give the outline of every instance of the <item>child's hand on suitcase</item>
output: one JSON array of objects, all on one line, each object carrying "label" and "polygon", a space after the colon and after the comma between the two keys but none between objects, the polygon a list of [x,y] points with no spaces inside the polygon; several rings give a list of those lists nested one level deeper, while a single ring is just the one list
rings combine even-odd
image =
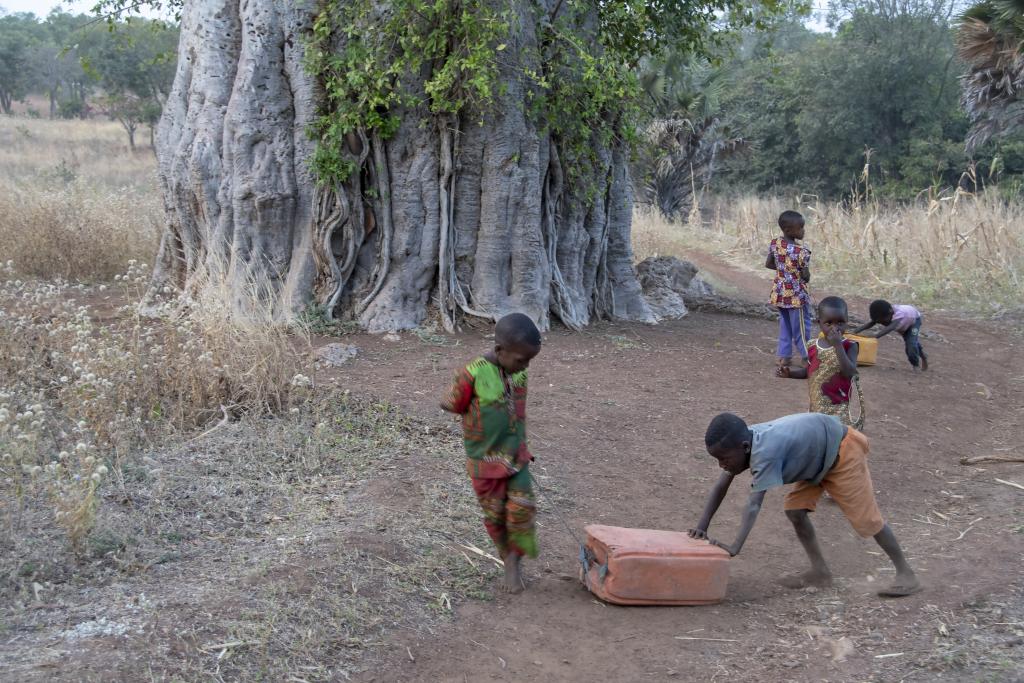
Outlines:
[{"label": "child's hand on suitcase", "polygon": [[699,529],[693,528],[688,530],[689,537],[697,539],[707,539],[707,533],[705,529]]}]

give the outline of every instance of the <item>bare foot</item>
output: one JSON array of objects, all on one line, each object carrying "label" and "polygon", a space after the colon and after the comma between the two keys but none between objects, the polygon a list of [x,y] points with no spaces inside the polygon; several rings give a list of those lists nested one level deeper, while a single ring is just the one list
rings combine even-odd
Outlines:
[{"label": "bare foot", "polygon": [[799,589],[809,587],[825,587],[832,584],[832,575],[827,572],[820,572],[815,570],[811,570],[802,574],[784,577],[778,582],[785,587],[793,589]]},{"label": "bare foot", "polygon": [[501,586],[501,591],[511,594],[516,594],[520,593],[524,590],[525,586],[522,579],[520,568],[520,563],[521,555],[510,551],[504,560],[505,576]]},{"label": "bare foot", "polygon": [[904,597],[920,592],[922,588],[916,576],[911,572],[906,574],[897,574],[893,583],[889,588],[879,591],[878,594],[881,597],[887,597],[891,598]]}]

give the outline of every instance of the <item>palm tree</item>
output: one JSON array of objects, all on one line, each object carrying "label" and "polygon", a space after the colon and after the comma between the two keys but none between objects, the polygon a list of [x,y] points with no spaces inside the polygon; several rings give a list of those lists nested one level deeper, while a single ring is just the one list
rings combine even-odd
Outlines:
[{"label": "palm tree", "polygon": [[655,207],[667,218],[671,219],[689,214],[701,194],[711,182],[718,161],[722,156],[742,149],[746,143],[722,120],[720,98],[729,81],[729,75],[723,70],[675,53],[670,53],[662,59],[648,64],[640,76],[641,85],[652,106],[653,119],[643,132],[644,139],[637,156],[637,194],[641,201]]},{"label": "palm tree", "polygon": [[1024,83],[1024,0],[984,0],[963,13],[958,29],[957,42],[960,56],[968,64],[968,71],[963,78],[963,104],[972,121],[972,127],[967,140],[968,150],[972,150],[992,137],[1011,133],[1024,127],[1024,101],[1020,96]]}]

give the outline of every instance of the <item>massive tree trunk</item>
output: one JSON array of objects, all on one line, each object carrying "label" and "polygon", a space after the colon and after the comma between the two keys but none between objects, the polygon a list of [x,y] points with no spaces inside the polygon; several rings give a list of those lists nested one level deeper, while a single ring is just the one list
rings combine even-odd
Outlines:
[{"label": "massive tree trunk", "polygon": [[[312,10],[286,0],[187,0],[184,8],[177,74],[156,135],[159,169],[168,218],[154,273],[155,286],[171,284],[187,292],[202,274],[217,273],[239,292],[256,276],[269,279],[280,315],[294,315],[313,301],[338,318],[356,319],[370,331],[415,328],[435,306],[449,328],[465,313],[497,318],[512,311],[524,311],[545,327],[553,315],[575,329],[598,317],[654,321],[635,276],[630,245],[631,196],[626,149],[602,149],[595,167],[587,170],[604,190],[586,195],[566,182],[556,141],[527,116],[519,62],[502,64],[508,88],[489,112],[438,118],[424,108],[403,111],[400,130],[389,139],[355,130],[349,138],[349,151],[364,163],[341,187],[318,188],[307,165],[315,145],[305,135],[321,101],[317,80],[303,70],[302,50],[312,22]],[[504,54],[523,61],[537,43],[532,1],[514,0],[519,17]]]}]

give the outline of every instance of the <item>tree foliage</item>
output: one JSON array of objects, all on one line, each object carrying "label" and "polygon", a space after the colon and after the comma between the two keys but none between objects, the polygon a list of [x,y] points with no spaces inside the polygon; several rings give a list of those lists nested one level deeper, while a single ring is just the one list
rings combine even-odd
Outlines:
[{"label": "tree foliage", "polygon": [[957,38],[960,55],[969,68],[963,78],[964,93],[963,102],[973,124],[968,142],[970,148],[974,148],[995,136],[1002,136],[1019,131],[1024,123],[1024,105],[1019,96],[1024,83],[1024,8],[1020,3],[1007,0],[985,0],[969,8],[961,17]]},{"label": "tree foliage", "polygon": [[[725,29],[762,23],[779,10],[779,0],[704,0],[700,2],[619,0],[594,4],[573,0],[559,0],[550,10],[538,5],[533,17],[513,16],[510,6],[485,0],[395,0],[384,5],[367,0],[326,0],[316,20],[307,55],[309,71],[323,81],[326,98],[321,116],[311,132],[319,145],[313,166],[322,183],[338,183],[355,170],[357,154],[348,141],[353,134],[389,136],[396,128],[398,112],[423,104],[439,119],[468,113],[479,119],[512,82],[526,90],[531,115],[539,127],[549,129],[559,143],[570,177],[578,177],[595,152],[595,142],[607,144],[614,136],[631,136],[636,126],[635,108],[640,92],[635,70],[644,58],[672,49],[689,54],[708,54]],[[502,69],[507,38],[525,22],[541,34],[539,54],[520,56],[521,69]]]},{"label": "tree foliage", "polygon": [[43,33],[34,16],[27,13],[0,16],[0,109],[6,114],[11,114],[13,102],[23,99],[32,89],[37,80],[36,65],[33,58],[43,38]]},{"label": "tree foliage", "polygon": [[775,35],[748,35],[738,55],[737,77],[724,105],[731,120],[755,146],[749,157],[730,166],[731,183],[763,191],[796,190],[834,197],[847,193],[863,172],[867,157],[879,191],[906,197],[933,185],[954,185],[970,161],[962,149],[966,122],[958,103],[960,67],[953,42],[952,4],[946,0],[914,0],[900,4],[871,0],[849,0],[833,5],[832,33],[812,33],[794,19]]},{"label": "tree foliage", "polygon": [[637,145],[634,164],[634,180],[639,200],[656,208],[668,219],[684,217],[698,204],[699,195],[710,185],[721,160],[746,148],[746,140],[723,119],[722,98],[730,84],[730,71],[701,59],[671,51],[658,58],[645,60],[639,78],[645,102],[651,113],[651,120],[644,127]]}]

